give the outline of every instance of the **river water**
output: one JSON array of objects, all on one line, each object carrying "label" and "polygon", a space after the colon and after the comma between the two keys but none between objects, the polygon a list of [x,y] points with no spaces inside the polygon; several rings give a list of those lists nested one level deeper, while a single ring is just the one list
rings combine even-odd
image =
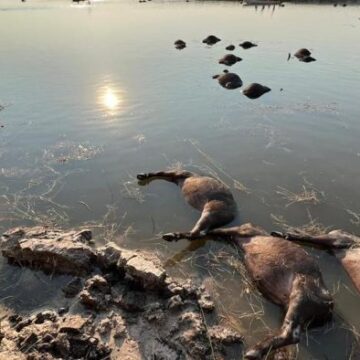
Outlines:
[{"label": "river water", "polygon": [[[144,3],[133,1],[94,1],[89,5],[72,5],[70,1],[21,1],[0,0],[0,106],[0,176],[0,231],[19,225],[52,224],[66,228],[87,226],[93,229],[97,244],[113,239],[122,246],[151,249],[157,252],[173,275],[203,279],[216,298],[225,321],[246,334],[247,343],[253,343],[281,322],[280,310],[253,292],[246,284],[237,255],[224,245],[209,243],[188,247],[187,242],[165,243],[160,238],[161,233],[189,229],[200,215],[187,205],[174,185],[164,182],[153,182],[147,187],[137,186],[136,173],[178,167],[218,177],[230,186],[239,206],[238,224],[250,221],[270,230],[280,230],[282,225],[301,226],[308,223],[360,233],[360,123],[359,119],[360,71],[360,8],[355,5],[341,6],[305,4],[288,4],[284,7],[244,7],[239,2],[198,1],[155,1]],[[309,331],[299,346],[298,359],[349,359],[353,337],[348,328],[360,332],[360,298],[334,258],[321,250],[308,249],[319,261],[324,277],[336,300],[336,320],[327,327]],[[69,279],[65,276],[52,279],[40,273],[9,266],[0,259],[0,302],[19,311],[63,305],[60,287]],[[251,40],[259,45],[249,50],[237,47],[234,53],[244,59],[230,69],[241,76],[244,83],[259,82],[271,88],[271,92],[256,100],[247,99],[240,90],[228,91],[211,78],[225,69],[217,63],[230,43],[236,45],[245,40]],[[307,64],[286,57],[301,47],[309,47],[317,61]],[[223,40],[211,48],[200,42],[209,34],[216,34]],[[293,195],[306,191],[311,201],[293,202]],[[173,42],[180,38],[188,43],[183,51],[174,50]]]}]

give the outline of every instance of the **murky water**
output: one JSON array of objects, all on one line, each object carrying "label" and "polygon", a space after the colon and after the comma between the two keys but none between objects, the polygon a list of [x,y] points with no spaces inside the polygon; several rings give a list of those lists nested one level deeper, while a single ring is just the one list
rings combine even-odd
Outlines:
[{"label": "murky water", "polygon": [[[5,106],[0,114],[0,162],[0,231],[18,225],[51,222],[63,227],[93,226],[98,244],[111,237],[125,246],[156,249],[173,274],[205,278],[222,305],[222,316],[246,334],[248,343],[254,342],[266,333],[266,327],[277,328],[281,319],[280,311],[260,297],[252,295],[237,267],[235,253],[222,245],[208,243],[190,250],[186,241],[175,244],[162,243],[159,233],[190,229],[199,214],[187,206],[174,185],[164,182],[155,182],[145,188],[138,186],[133,177],[139,172],[182,166],[194,171],[216,175],[231,186],[240,209],[238,223],[248,221],[259,224],[269,230],[280,229],[276,219],[281,218],[290,225],[303,225],[312,220],[329,227],[360,233],[360,124],[359,119],[360,63],[360,6],[334,7],[330,5],[287,5],[283,8],[256,9],[233,2],[178,2],[94,1],[91,5],[72,6],[69,1],[0,1],[0,104]],[[319,259],[328,287],[334,291],[337,304],[335,323],[326,328],[310,331],[300,344],[299,359],[349,359],[352,339],[342,322],[360,332],[360,301],[349,281],[333,258],[324,252],[310,250]],[[52,279],[40,273],[12,268],[0,259],[0,301],[19,310],[62,305],[59,287],[67,277]],[[247,99],[238,91],[228,91],[220,87],[211,77],[224,69],[217,63],[229,43],[238,44],[244,40],[256,41],[259,46],[250,50],[237,49],[235,53],[244,60],[231,68],[246,83],[259,82],[272,88],[271,92],[254,101]],[[321,200],[318,204],[294,203],[284,197],[285,189],[298,194],[304,186]],[[311,48],[318,61],[309,64],[287,59],[287,54],[302,47]],[[204,46],[200,41],[211,33],[224,39],[212,48]],[[180,37],[189,45],[182,52],[173,49],[173,42]]]}]

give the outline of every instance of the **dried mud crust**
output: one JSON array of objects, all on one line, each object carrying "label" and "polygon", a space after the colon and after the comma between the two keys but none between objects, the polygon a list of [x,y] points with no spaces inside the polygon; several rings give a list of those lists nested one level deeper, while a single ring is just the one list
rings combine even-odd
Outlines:
[{"label": "dried mud crust", "polygon": [[191,282],[176,281],[168,276],[159,259],[151,253],[122,249],[112,242],[97,250],[88,244],[92,234],[89,230],[65,232],[59,230],[37,227],[31,228],[12,229],[1,238],[1,252],[11,263],[26,266],[53,274],[70,274],[75,276],[64,288],[64,297],[69,307],[56,310],[48,310],[33,314],[12,314],[2,320],[0,331],[0,350],[1,358],[34,360],[63,359],[172,359],[231,359],[234,352],[239,352],[243,337],[236,332],[219,324],[216,314],[216,309],[209,294],[200,286],[196,286]]}]

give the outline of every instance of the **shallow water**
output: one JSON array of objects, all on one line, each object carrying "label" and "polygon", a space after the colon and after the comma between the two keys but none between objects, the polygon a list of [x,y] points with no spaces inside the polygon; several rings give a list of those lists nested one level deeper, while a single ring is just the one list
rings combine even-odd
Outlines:
[{"label": "shallow water", "polygon": [[[71,5],[69,1],[29,1],[25,3],[9,0],[0,0],[0,104],[5,105],[0,115],[0,174],[0,231],[18,225],[52,222],[64,227],[93,226],[98,244],[109,238],[129,247],[151,248],[157,251],[173,274],[205,278],[223,306],[222,314],[246,334],[250,344],[265,334],[265,325],[274,328],[280,323],[281,315],[278,309],[261,298],[252,296],[238,271],[225,262],[236,258],[230,249],[216,243],[186,250],[188,243],[166,244],[159,239],[159,233],[190,228],[199,215],[187,206],[174,185],[164,182],[155,182],[145,188],[139,187],[134,179],[137,173],[177,166],[218,176],[232,188],[240,210],[238,223],[250,221],[271,230],[280,229],[273,216],[283,217],[289,225],[302,225],[314,218],[325,226],[360,233],[360,148],[359,141],[360,49],[358,42],[360,31],[360,6],[335,7],[328,5],[287,5],[283,8],[262,8],[245,7],[235,2],[177,2],[95,1],[90,5]],[[328,287],[335,291],[337,318],[331,329],[310,331],[299,347],[299,359],[348,359],[352,340],[339,318],[360,332],[360,301],[352,286],[333,258],[324,252],[310,250],[319,259]],[[11,268],[0,259],[0,298],[2,303],[21,311],[61,305],[59,286],[67,277],[52,279],[42,274]],[[220,87],[211,77],[224,69],[217,63],[229,43],[238,44],[244,40],[255,41],[259,46],[249,50],[236,49],[235,54],[244,59],[230,69],[239,74],[245,84],[258,81],[273,90],[256,101],[245,98],[238,90],[228,91]],[[304,186],[315,191],[321,203],[315,205],[303,203],[292,204],[281,195],[282,187],[298,194]],[[309,64],[287,59],[287,54],[302,47],[309,47],[317,61]],[[200,43],[203,38],[212,33],[224,40],[211,48]],[[189,45],[182,51],[175,50],[172,43],[180,37]],[[237,181],[246,186],[248,192],[240,191]]]}]

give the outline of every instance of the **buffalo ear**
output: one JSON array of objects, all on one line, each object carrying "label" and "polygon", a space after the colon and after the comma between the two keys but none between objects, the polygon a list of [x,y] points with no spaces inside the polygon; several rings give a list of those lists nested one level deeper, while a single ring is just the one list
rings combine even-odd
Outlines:
[{"label": "buffalo ear", "polygon": [[219,75],[215,75],[211,78],[216,79],[220,76]]}]

